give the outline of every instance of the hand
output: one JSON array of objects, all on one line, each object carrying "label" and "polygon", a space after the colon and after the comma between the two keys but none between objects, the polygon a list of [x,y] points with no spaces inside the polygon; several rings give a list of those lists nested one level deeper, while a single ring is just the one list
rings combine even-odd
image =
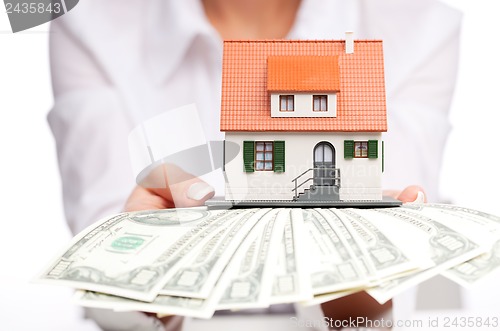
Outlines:
[{"label": "hand", "polygon": [[418,197],[420,191],[424,196],[424,202],[427,202],[424,189],[422,187],[415,185],[414,185],[406,187],[403,191],[393,190],[384,190],[383,195],[392,197],[399,200],[403,202],[414,202]]},{"label": "hand", "polygon": [[128,211],[188,207],[202,206],[207,200],[214,196],[214,188],[200,179],[192,175],[173,165],[162,165],[141,182],[142,185],[137,185],[130,195],[123,210]]}]

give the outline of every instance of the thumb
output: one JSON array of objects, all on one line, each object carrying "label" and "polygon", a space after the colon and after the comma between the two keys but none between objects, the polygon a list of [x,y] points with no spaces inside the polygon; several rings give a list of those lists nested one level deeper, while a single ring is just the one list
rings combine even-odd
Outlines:
[{"label": "thumb", "polygon": [[[397,197],[397,199],[403,202],[417,202],[422,203],[427,201],[425,195],[424,191],[422,187],[415,185],[414,185],[406,187],[403,191],[401,191]],[[424,201],[416,201],[419,200],[421,199]]]},{"label": "thumb", "polygon": [[178,208],[202,206],[206,201],[215,195],[215,191],[213,187],[207,183],[196,177],[191,178],[193,179],[174,184],[162,189],[151,189],[151,191],[169,201],[172,207]]},{"label": "thumb", "polygon": [[164,199],[169,207],[177,207],[175,208],[201,206],[207,200],[214,196],[215,192],[214,188],[199,178],[185,171],[176,165],[172,164],[161,164],[147,175],[138,184],[154,194]]}]

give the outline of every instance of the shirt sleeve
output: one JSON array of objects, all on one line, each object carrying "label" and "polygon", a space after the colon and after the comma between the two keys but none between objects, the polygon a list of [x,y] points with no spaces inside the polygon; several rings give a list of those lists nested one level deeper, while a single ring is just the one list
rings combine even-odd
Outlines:
[{"label": "shirt sleeve", "polygon": [[63,188],[63,200],[67,221],[72,231],[76,233],[105,215],[121,211],[125,200],[133,188],[134,184],[128,153],[127,138],[131,125],[127,117],[123,100],[118,89],[114,87],[98,60],[77,33],[66,25],[64,20],[57,20],[51,26],[50,50],[51,70],[55,103],[48,116],[48,121],[56,141],[59,166]]},{"label": "shirt sleeve", "polygon": [[[429,201],[438,200],[439,175],[447,138],[451,128],[448,115],[456,80],[458,62],[461,14],[437,1],[426,1],[419,2],[401,1],[400,5],[392,1],[387,1],[387,6],[392,6],[391,10],[378,5],[376,10],[383,11],[377,16],[379,21],[369,22],[375,30],[379,29],[384,37],[388,117],[388,132],[384,136],[385,157],[384,188],[400,189],[413,184],[421,185],[426,191]],[[396,17],[386,24],[381,23],[389,14]]]}]

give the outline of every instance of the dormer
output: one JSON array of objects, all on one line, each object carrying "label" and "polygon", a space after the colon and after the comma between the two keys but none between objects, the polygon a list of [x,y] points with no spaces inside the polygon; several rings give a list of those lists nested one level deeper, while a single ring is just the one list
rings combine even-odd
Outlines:
[{"label": "dormer", "polygon": [[338,56],[269,56],[267,59],[267,90],[270,96],[271,108],[271,117],[279,118],[280,117],[337,117],[337,96],[340,91],[340,76],[339,71]]}]

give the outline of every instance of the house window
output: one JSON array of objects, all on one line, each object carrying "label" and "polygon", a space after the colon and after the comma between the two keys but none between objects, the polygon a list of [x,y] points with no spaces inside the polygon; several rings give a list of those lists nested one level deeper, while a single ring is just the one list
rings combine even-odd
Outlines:
[{"label": "house window", "polygon": [[368,156],[368,142],[366,141],[357,141],[355,142],[354,143],[354,158],[367,158]]},{"label": "house window", "polygon": [[274,149],[273,142],[255,142],[255,171],[273,171],[273,151]]},{"label": "house window", "polygon": [[313,95],[313,111],[318,112],[325,112],[328,110],[327,105],[327,96],[325,95]]},{"label": "house window", "polygon": [[292,95],[281,95],[280,98],[280,111],[285,112],[293,112],[294,110],[294,96]]},{"label": "house window", "polygon": [[344,156],[347,160],[347,158],[367,158],[374,159],[378,158],[378,140],[358,141],[348,140],[344,140]]},{"label": "house window", "polygon": [[243,154],[244,172],[250,173],[256,171],[272,171],[281,173],[285,171],[285,141],[275,140],[277,141],[243,141]]}]

